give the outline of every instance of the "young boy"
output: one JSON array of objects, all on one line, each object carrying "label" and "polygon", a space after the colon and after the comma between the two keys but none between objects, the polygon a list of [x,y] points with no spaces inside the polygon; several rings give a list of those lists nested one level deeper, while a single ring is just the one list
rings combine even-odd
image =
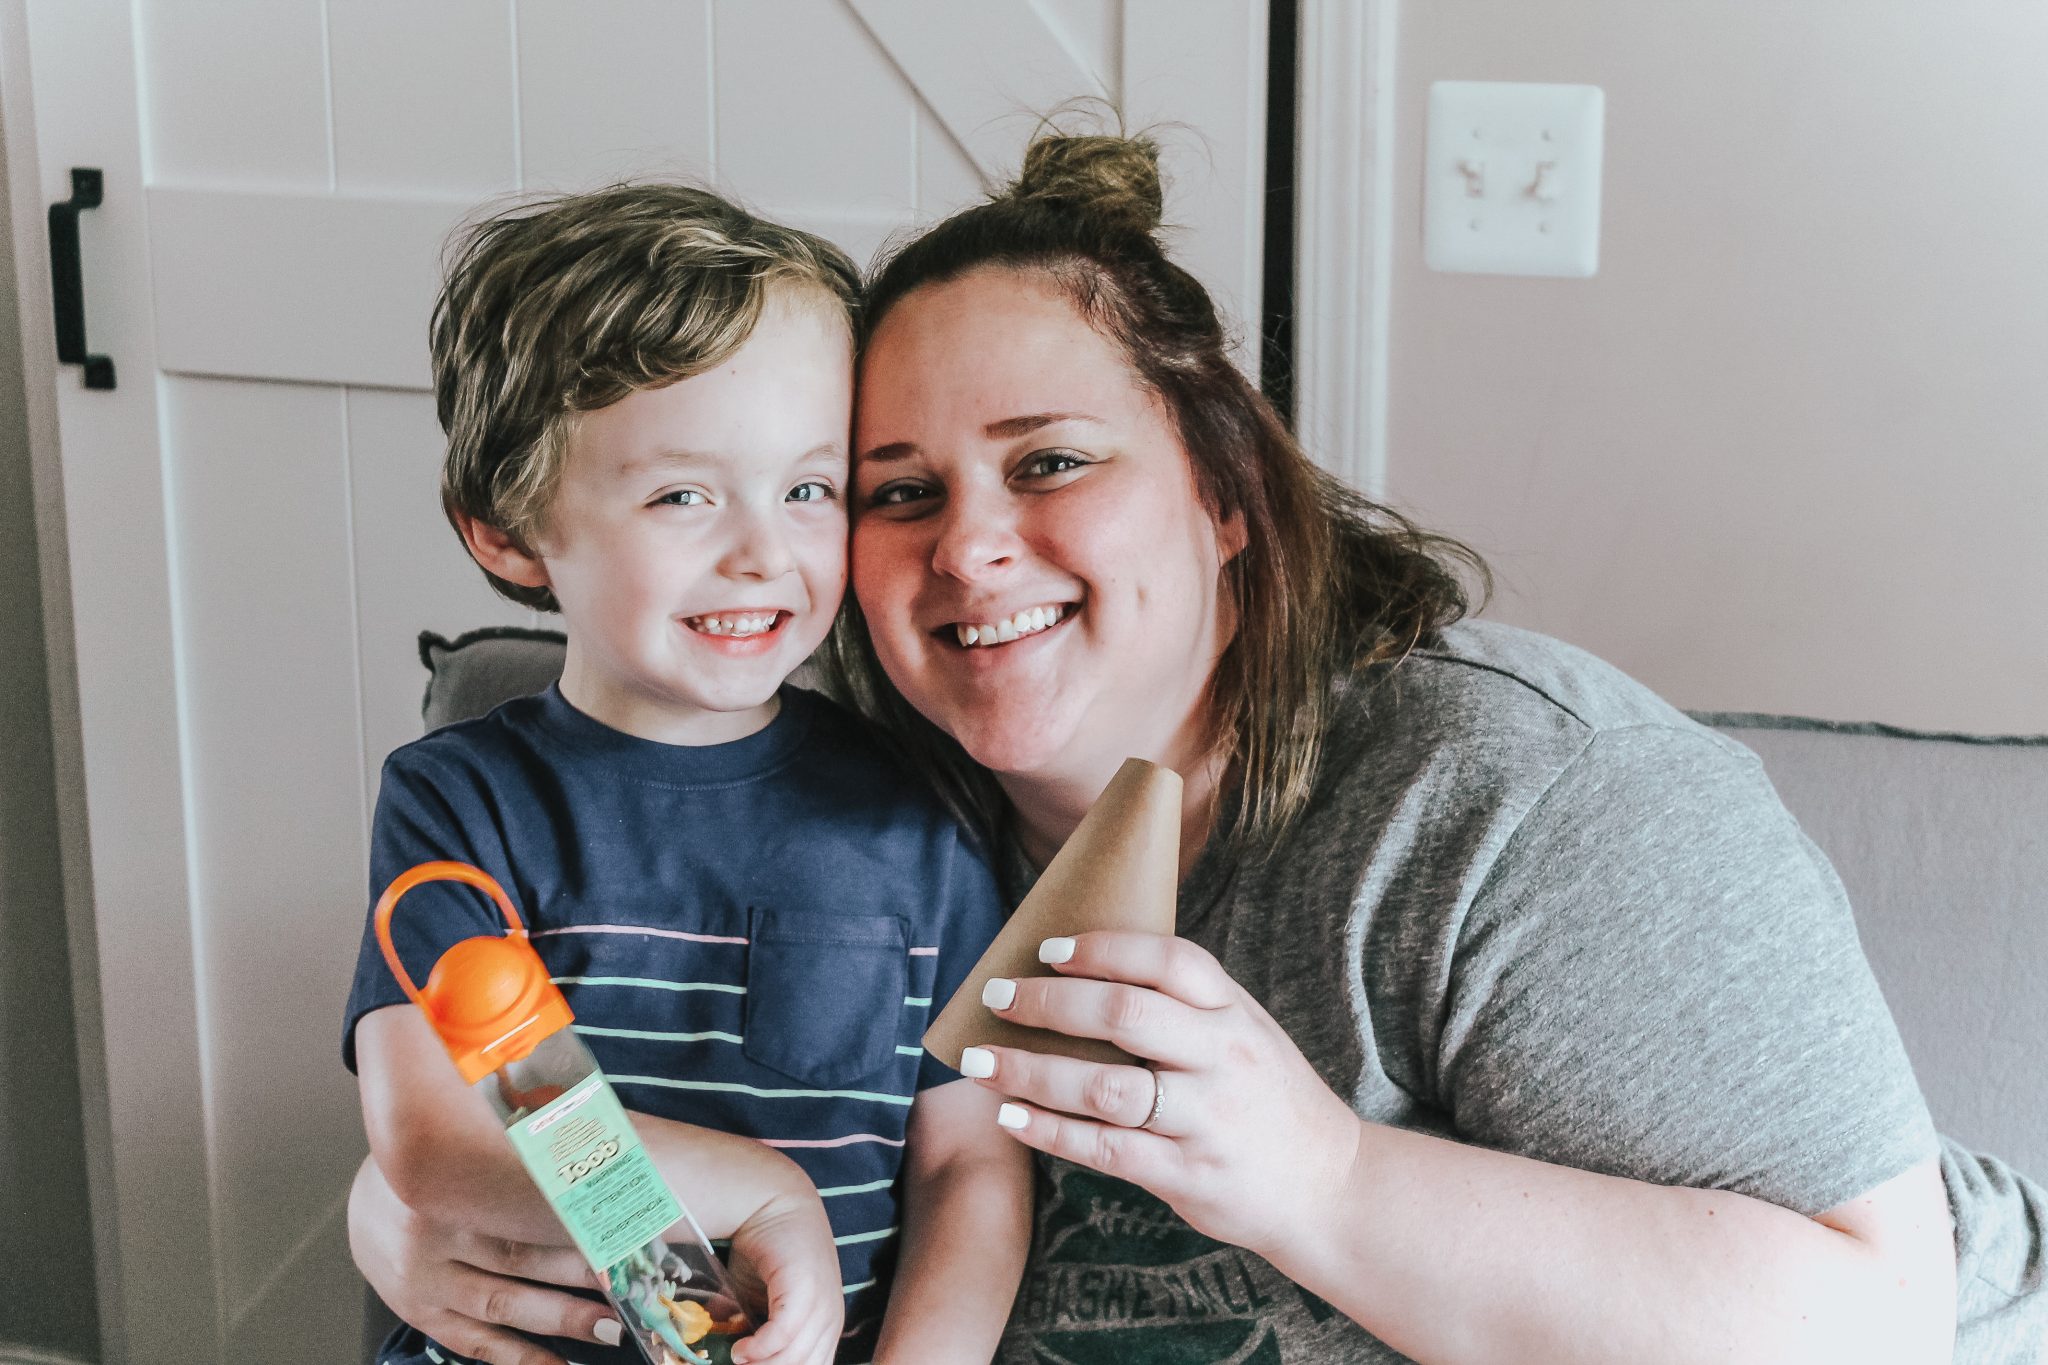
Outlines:
[{"label": "young boy", "polygon": [[[730,1235],[766,1285],[768,1322],[733,1354],[741,1362],[989,1359],[1020,1275],[1028,1235],[1029,1155],[999,1132],[990,1096],[920,1052],[919,1036],[993,936],[1002,912],[989,870],[939,803],[846,712],[783,681],[826,636],[844,589],[854,267],[832,246],[684,186],[635,185],[567,198],[486,221],[462,242],[433,319],[437,408],[448,437],[443,504],[473,557],[505,596],[562,615],[568,646],[560,685],[404,746],[386,761],[372,836],[372,896],[414,863],[449,858],[478,865],[504,884],[657,1163],[712,1237]],[[483,1236],[555,1244],[566,1239],[481,1099],[466,1088],[366,934],[348,1010],[344,1058],[358,1073],[374,1159],[406,1204]],[[393,927],[416,980],[459,938],[501,932],[494,908],[471,890],[441,882],[410,892]],[[461,1358],[409,1328],[386,1344],[380,1363]],[[585,1365],[637,1359],[632,1348],[553,1347]],[[464,1322],[472,1350],[485,1350],[495,1329]]]}]

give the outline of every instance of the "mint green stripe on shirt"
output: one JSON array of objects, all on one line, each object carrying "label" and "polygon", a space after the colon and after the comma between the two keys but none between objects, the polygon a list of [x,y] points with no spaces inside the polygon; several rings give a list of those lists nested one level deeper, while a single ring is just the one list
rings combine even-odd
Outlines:
[{"label": "mint green stripe on shirt", "polygon": [[850,1234],[834,1238],[834,1246],[841,1246],[878,1241],[894,1236],[899,1229],[893,1226],[875,1231]]},{"label": "mint green stripe on shirt", "polygon": [[739,1044],[745,1042],[741,1036],[719,1031],[710,1031],[694,1033],[636,1030],[576,1024],[572,1026],[575,1032],[583,1035],[651,1041],[677,1042],[717,1041]]},{"label": "mint green stripe on shirt", "polygon": [[929,1007],[932,1003],[932,999],[928,997],[921,997],[905,996],[903,1003],[905,1007]]},{"label": "mint green stripe on shirt", "polygon": [[674,1089],[742,1094],[771,1099],[796,1098],[837,1098],[872,1101],[906,1107],[912,1104],[914,1097],[858,1090],[766,1089],[736,1083],[682,1080],[662,1077],[638,1076],[611,1076],[613,1084],[639,1084]]},{"label": "mint green stripe on shirt", "polygon": [[653,979],[625,977],[596,977],[564,976],[550,978],[555,985],[574,984],[589,986],[628,986],[677,992],[698,991],[710,991],[735,994],[746,994],[746,987],[722,983],[700,982],[676,982]]},{"label": "mint green stripe on shirt", "polygon": [[821,1188],[816,1191],[821,1198],[863,1193],[886,1189],[896,1182],[892,1179],[883,1179],[862,1184]]},{"label": "mint green stripe on shirt", "polygon": [[842,1285],[842,1294],[851,1294],[875,1286],[878,1282],[877,1278],[857,1283]]},{"label": "mint green stripe on shirt", "polygon": [[924,1048],[899,1045],[895,1049],[898,1055],[920,1057],[924,1055]]}]

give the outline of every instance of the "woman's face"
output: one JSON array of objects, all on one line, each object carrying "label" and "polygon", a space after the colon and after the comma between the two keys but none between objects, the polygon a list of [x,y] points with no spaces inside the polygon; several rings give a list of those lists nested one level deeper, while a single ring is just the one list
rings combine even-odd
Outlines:
[{"label": "woman's face", "polygon": [[1127,755],[1185,767],[1203,753],[1206,687],[1227,636],[1220,596],[1225,537],[1198,498],[1188,458],[1165,407],[1139,384],[1118,347],[1094,331],[1062,294],[1035,276],[985,269],[905,295],[884,318],[865,357],[856,408],[852,579],[882,664],[909,701],[999,776],[1102,785]]}]

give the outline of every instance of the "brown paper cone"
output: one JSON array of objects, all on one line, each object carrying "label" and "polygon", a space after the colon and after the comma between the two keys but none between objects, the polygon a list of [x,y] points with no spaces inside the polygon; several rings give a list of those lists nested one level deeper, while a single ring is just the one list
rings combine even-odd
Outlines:
[{"label": "brown paper cone", "polygon": [[1098,1061],[1131,1063],[1134,1059],[1110,1043],[1021,1026],[998,1017],[980,1001],[988,979],[1056,975],[1036,958],[1042,939],[1108,928],[1170,934],[1175,930],[1182,782],[1177,772],[1133,757],[1121,768],[923,1037],[926,1050],[956,1070],[965,1046],[996,1045]]}]

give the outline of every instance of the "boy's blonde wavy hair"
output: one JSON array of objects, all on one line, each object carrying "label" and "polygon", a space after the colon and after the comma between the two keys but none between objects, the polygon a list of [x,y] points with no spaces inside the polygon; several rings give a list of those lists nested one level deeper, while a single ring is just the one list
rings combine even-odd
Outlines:
[{"label": "boy's blonde wavy hair", "polygon": [[[437,412],[448,441],[442,481],[443,507],[454,525],[458,512],[496,528],[529,551],[543,526],[578,415],[705,371],[733,355],[751,335],[772,288],[810,290],[855,320],[860,288],[858,270],[840,249],[814,235],[762,219],[709,190],[677,183],[634,183],[517,205],[466,227],[452,242],[429,334]],[[485,571],[498,593],[532,608],[558,610],[552,591],[513,584]]]}]

